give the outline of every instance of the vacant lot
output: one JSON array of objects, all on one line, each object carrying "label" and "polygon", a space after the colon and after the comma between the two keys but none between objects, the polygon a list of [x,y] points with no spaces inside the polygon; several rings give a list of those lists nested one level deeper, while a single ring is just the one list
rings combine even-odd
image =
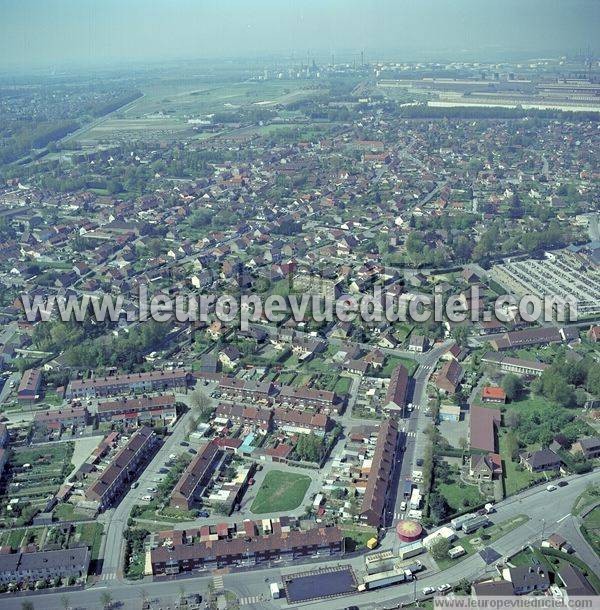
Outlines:
[{"label": "vacant lot", "polygon": [[265,478],[250,509],[254,514],[259,514],[282,511],[288,511],[296,508],[301,504],[308,489],[311,481],[310,477],[306,475],[285,472],[283,471],[275,470],[268,473]]}]

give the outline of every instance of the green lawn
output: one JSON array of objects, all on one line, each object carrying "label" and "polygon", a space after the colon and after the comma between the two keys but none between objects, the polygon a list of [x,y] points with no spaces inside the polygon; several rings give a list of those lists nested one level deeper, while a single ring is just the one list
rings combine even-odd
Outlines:
[{"label": "green lawn", "polygon": [[600,556],[600,507],[597,507],[589,513],[584,519],[582,527],[582,533],[593,548],[597,555]]},{"label": "green lawn", "polygon": [[403,364],[408,370],[409,375],[413,374],[417,367],[416,361],[408,358],[404,358],[393,356],[388,356],[385,364],[379,376],[384,377],[390,377],[392,372],[399,364]]},{"label": "green lawn", "polygon": [[485,499],[478,490],[477,486],[460,483],[457,479],[450,483],[440,483],[435,486],[436,490],[443,495],[454,512],[458,512],[467,508],[463,501],[467,500],[469,502],[468,506],[475,506],[481,503]]},{"label": "green lawn", "polygon": [[375,528],[346,525],[341,528],[345,539],[345,547],[347,552],[353,552],[354,550],[358,550],[366,548],[366,544],[368,540],[374,537],[377,537],[377,531]]},{"label": "green lawn", "polygon": [[334,387],[335,393],[339,396],[347,395],[350,389],[351,384],[351,380],[347,377],[340,377],[336,383]]},{"label": "green lawn", "polygon": [[505,440],[505,434],[499,434],[499,444],[500,454],[503,464],[503,471],[505,491],[507,496],[512,495],[523,489],[527,488],[532,482],[540,478],[543,475],[531,473],[525,469],[520,470],[518,464],[512,461],[508,453]]},{"label": "green lawn", "polygon": [[590,484],[577,498],[574,503],[572,513],[577,515],[587,506],[591,505],[595,502],[600,500],[600,485]]},{"label": "green lawn", "polygon": [[262,514],[266,513],[292,510],[296,508],[301,504],[310,485],[311,480],[309,476],[300,474],[286,472],[278,470],[268,472],[253,502],[250,510],[255,514]]},{"label": "green lawn", "polygon": [[79,537],[80,541],[88,545],[91,549],[91,559],[95,560],[98,558],[100,547],[103,531],[103,525],[97,522],[93,522],[88,524],[80,524],[76,526],[76,533]]}]

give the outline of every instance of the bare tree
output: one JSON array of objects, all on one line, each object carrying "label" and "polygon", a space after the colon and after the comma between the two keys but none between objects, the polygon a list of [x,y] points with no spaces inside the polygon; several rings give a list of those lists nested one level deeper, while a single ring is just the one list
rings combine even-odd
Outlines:
[{"label": "bare tree", "polygon": [[103,591],[101,595],[101,601],[104,608],[110,608],[112,605],[113,598],[111,593],[108,591]]}]

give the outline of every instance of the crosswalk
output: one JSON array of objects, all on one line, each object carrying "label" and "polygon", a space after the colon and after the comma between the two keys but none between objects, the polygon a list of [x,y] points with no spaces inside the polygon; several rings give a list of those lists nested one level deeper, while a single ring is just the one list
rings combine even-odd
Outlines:
[{"label": "crosswalk", "polygon": [[116,580],[116,572],[112,571],[106,571],[108,572],[103,572],[100,579],[102,581],[107,581]]},{"label": "crosswalk", "polygon": [[221,575],[214,575],[212,580],[215,592],[216,592],[220,591],[224,589],[224,583],[223,576]]},{"label": "crosswalk", "polygon": [[247,605],[256,604],[262,602],[263,600],[262,596],[258,595],[254,596],[252,596],[244,597],[240,598],[238,602],[240,606]]},{"label": "crosswalk", "polygon": [[416,432],[412,431],[407,431],[409,432],[405,432],[405,436],[408,437],[416,437]]},{"label": "crosswalk", "polygon": [[403,519],[404,515],[405,514],[401,512],[398,512],[394,513],[394,520],[399,520]]}]

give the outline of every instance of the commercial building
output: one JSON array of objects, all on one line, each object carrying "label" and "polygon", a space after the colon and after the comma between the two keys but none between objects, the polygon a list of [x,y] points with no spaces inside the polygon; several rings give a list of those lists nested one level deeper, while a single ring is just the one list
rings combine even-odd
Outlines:
[{"label": "commercial building", "polygon": [[500,425],[501,419],[501,412],[497,409],[493,409],[471,405],[470,411],[469,434],[470,448],[495,453],[497,448],[496,438],[497,430]]},{"label": "commercial building", "polygon": [[539,362],[504,356],[496,352],[487,352],[482,358],[482,363],[498,366],[504,372],[510,372],[522,375],[531,376],[540,376],[544,370],[548,368],[549,365]]}]

